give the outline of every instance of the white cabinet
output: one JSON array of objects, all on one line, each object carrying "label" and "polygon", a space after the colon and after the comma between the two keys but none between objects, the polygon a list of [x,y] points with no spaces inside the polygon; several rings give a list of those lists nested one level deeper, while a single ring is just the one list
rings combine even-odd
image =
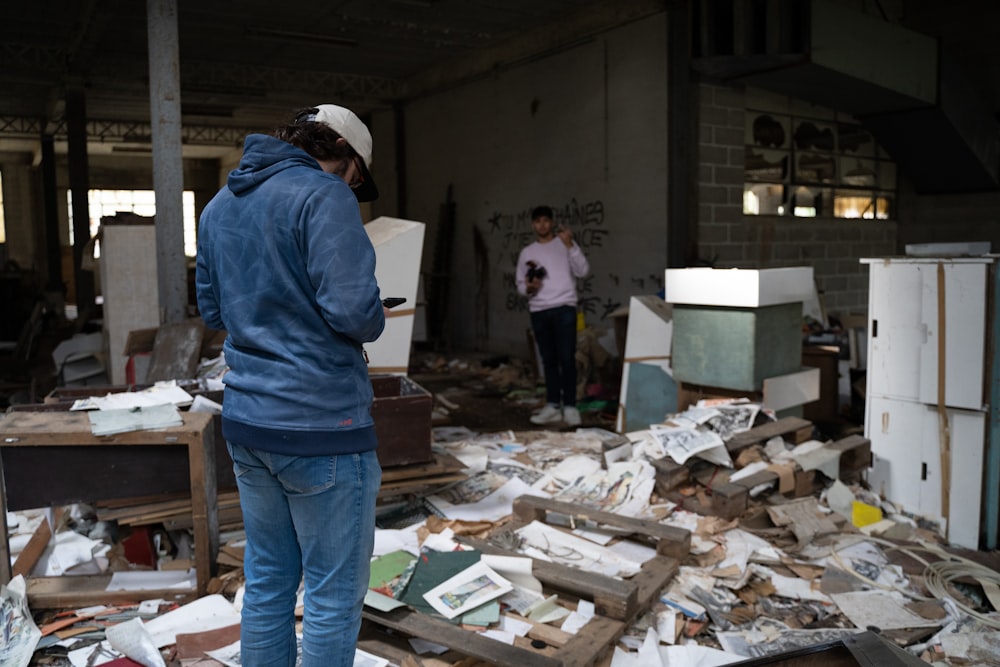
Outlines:
[{"label": "white cabinet", "polygon": [[998,475],[997,450],[992,446],[996,408],[991,385],[995,376],[992,356],[996,291],[995,257],[969,258],[897,258],[861,260],[870,266],[869,309],[869,344],[865,423],[865,434],[872,442],[873,464],[868,477],[871,488],[911,513],[940,520],[950,543],[969,548],[995,548],[997,531]]}]

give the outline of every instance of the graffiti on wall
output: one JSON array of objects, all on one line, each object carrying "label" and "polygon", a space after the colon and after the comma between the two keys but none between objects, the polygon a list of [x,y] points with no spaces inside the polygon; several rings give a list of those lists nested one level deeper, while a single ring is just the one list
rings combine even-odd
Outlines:
[{"label": "graffiti on wall", "polygon": [[[583,249],[590,262],[592,273],[578,281],[579,308],[588,318],[602,321],[623,305],[620,301],[601,291],[601,285],[617,287],[628,284],[639,291],[655,291],[662,288],[663,277],[654,275],[625,276],[615,273],[601,274],[600,280],[593,271],[602,264],[601,255],[613,231],[606,226],[605,207],[601,200],[581,202],[573,197],[568,203],[552,206],[555,223],[567,226],[572,230],[575,242]],[[527,300],[517,292],[515,270],[520,249],[536,240],[531,221],[531,207],[514,212],[495,211],[488,219],[486,228],[496,260],[494,265],[502,268],[502,283],[504,294],[504,307],[511,312],[527,312]],[[618,266],[621,262],[607,262],[611,266]]]}]

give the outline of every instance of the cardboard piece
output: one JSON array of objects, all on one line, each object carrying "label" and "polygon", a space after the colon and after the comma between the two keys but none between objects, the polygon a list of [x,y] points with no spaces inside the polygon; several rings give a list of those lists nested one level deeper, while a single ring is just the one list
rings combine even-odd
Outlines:
[{"label": "cardboard piece", "polygon": [[[625,342],[621,385],[616,430],[621,433],[644,429],[652,423],[662,422],[666,415],[677,411],[677,386],[672,377],[671,362],[671,350],[673,330],[671,305],[655,295],[631,296]],[[628,399],[631,388],[632,400]]]},{"label": "cardboard piece", "polygon": [[364,345],[369,359],[369,369],[371,373],[386,373],[405,374],[408,368],[414,326],[421,259],[425,229],[424,223],[382,216],[364,225],[376,252],[376,266],[375,273],[382,297],[402,297],[408,299],[405,303],[392,309],[386,320],[385,328],[378,341]]}]

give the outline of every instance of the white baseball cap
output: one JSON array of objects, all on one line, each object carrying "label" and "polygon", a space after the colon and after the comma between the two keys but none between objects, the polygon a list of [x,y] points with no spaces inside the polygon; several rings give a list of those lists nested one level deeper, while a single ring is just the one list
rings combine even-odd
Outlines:
[{"label": "white baseball cap", "polygon": [[372,161],[372,137],[368,128],[355,113],[348,109],[337,105],[329,104],[316,105],[317,112],[309,120],[323,123],[342,136],[361,159],[361,166],[363,182],[354,190],[355,194],[360,202],[374,201],[378,196],[378,190],[370,172]]}]

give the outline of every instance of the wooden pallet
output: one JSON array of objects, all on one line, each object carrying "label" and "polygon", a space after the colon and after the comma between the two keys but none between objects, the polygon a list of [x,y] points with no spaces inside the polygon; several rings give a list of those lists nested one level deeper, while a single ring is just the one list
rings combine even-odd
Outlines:
[{"label": "wooden pallet", "polygon": [[[660,594],[676,575],[681,560],[689,554],[690,531],[643,520],[639,520],[550,500],[524,496],[514,501],[513,528],[535,521],[544,521],[554,514],[583,522],[588,521],[627,530],[655,543],[659,554],[645,563],[639,573],[628,579],[619,579],[556,563],[533,559],[532,572],[547,590],[566,598],[586,599],[593,602],[596,614],[577,634],[565,636],[550,625],[536,627],[538,642],[520,641],[511,646],[411,609],[398,608],[390,612],[380,612],[366,607],[362,613],[367,623],[431,641],[454,650],[471,659],[502,667],[588,667],[595,664],[609,652],[631,622],[658,600]],[[462,536],[460,542],[485,554],[525,557],[521,554],[496,546],[488,541]],[[362,647],[366,650],[401,662],[400,648],[393,648],[376,639],[369,639]]]},{"label": "wooden pallet", "polygon": [[[664,495],[689,511],[732,519],[740,516],[750,507],[750,491],[760,485],[779,481],[780,473],[774,470],[764,470],[734,482],[711,484],[710,469],[702,469],[695,476],[710,493],[710,502],[706,504],[696,497],[685,497],[672,491]],[[850,479],[858,477],[871,463],[871,445],[869,440],[861,436],[853,435],[825,445],[840,452],[839,479]],[[803,470],[796,464],[792,464],[786,469],[793,479],[783,494],[794,499],[815,493],[823,485],[815,470]]]}]

